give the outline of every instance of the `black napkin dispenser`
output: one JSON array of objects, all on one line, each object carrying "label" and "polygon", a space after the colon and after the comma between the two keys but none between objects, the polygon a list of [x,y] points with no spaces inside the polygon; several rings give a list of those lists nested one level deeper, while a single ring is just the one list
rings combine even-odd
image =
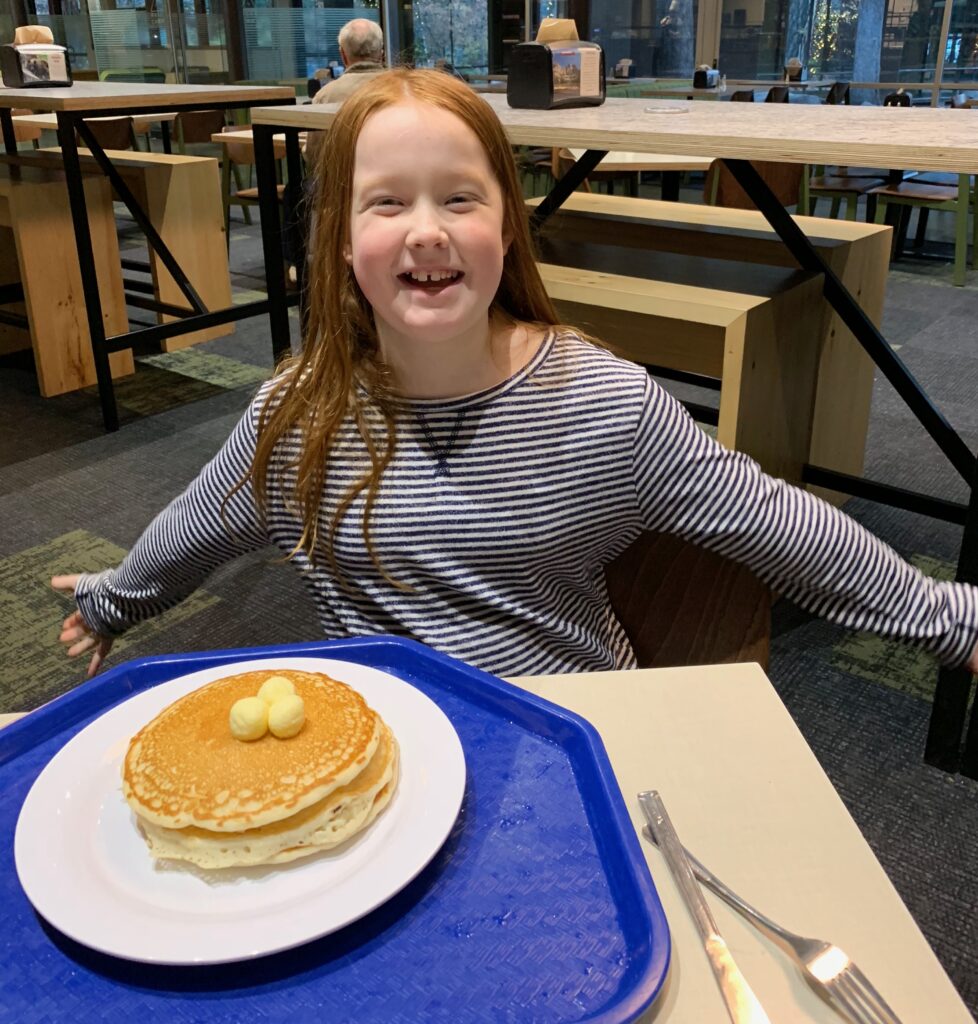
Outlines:
[{"label": "black napkin dispenser", "polygon": [[699,89],[716,88],[719,84],[719,70],[711,68],[699,68],[694,71],[693,78],[693,88]]},{"label": "black napkin dispenser", "polygon": [[24,88],[70,86],[72,81],[67,49],[51,42],[23,45],[7,44],[0,46],[0,72],[5,88]]},{"label": "black napkin dispenser", "polygon": [[604,53],[599,45],[588,41],[568,40],[542,43],[535,42],[521,43],[513,47],[508,63],[507,100],[510,107],[530,109],[551,109],[601,105],[605,100],[605,74]]}]

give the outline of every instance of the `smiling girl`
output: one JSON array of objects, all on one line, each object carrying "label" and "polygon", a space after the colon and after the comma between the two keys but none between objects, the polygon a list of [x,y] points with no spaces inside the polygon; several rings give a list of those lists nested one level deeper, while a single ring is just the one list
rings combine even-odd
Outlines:
[{"label": "smiling girl", "polygon": [[975,588],[928,579],[834,507],[762,473],[753,460],[715,444],[647,374],[558,323],[534,263],[522,196],[507,136],[487,104],[464,84],[439,72],[396,70],[378,77],[343,104],[319,158],[309,324],[302,352],[263,387],[221,451],[180,496],[155,519],[117,570],[53,578],[54,587],[74,593],[79,609],[65,620],[61,638],[71,656],[93,651],[88,672],[96,671],[116,634],[186,597],[217,565],[271,543],[295,563],[312,594],[327,638],[387,633],[409,636],[495,673],[513,675],[635,667],[635,655],[609,604],[602,569],[644,530],[668,531],[745,563],[772,588],[840,624],[920,643],[951,664],[977,664],[978,606]]}]

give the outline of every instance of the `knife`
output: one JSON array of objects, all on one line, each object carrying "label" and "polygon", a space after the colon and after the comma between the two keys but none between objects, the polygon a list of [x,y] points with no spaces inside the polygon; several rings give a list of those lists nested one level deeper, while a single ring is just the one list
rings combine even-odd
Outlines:
[{"label": "knife", "polygon": [[769,1019],[735,962],[718,928],[690,866],[681,843],[658,792],[652,790],[639,793],[638,798],[653,835],[670,868],[683,898],[694,919],[730,1017],[733,1024],[770,1024]]}]

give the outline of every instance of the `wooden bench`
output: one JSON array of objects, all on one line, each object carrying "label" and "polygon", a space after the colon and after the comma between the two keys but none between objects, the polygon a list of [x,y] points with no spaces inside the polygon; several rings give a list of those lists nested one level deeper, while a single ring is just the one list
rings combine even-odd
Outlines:
[{"label": "wooden bench", "polygon": [[[618,264],[613,270],[628,270],[632,273],[612,273],[551,264],[540,264],[544,282],[562,320],[594,334],[620,354],[639,363],[721,378],[717,438],[724,445],[750,454],[771,474],[798,482],[811,445],[812,414],[818,371],[817,319],[806,313],[821,297],[821,276],[787,268],[759,267],[618,250]],[[711,287],[682,283],[682,277],[700,275]]]},{"label": "wooden bench", "polygon": [[[223,219],[220,177],[217,159],[206,157],[110,150],[107,155],[148,216],[149,220],[179,264],[209,310],[227,308],[232,304],[225,229]],[[173,278],[151,247],[149,257],[155,299],[184,308],[189,304]],[[171,351],[233,333],[235,324],[228,323],[167,339],[162,342],[163,351]],[[80,155],[83,168],[97,167],[92,156],[82,149]],[[60,155],[60,148],[40,149],[39,154]],[[156,314],[160,323],[176,319],[165,314]]]},{"label": "wooden bench", "polygon": [[[0,287],[20,285],[23,300],[2,305],[5,312],[26,315],[27,327],[0,322],[0,354],[32,347],[41,396],[50,397],[97,383],[67,192],[62,171],[34,166],[17,157],[0,161]],[[85,175],[84,183],[106,334],[113,335],[127,330],[127,319],[119,265],[119,252],[109,184],[101,175]],[[130,349],[110,354],[112,376],[125,376],[135,369]]]},{"label": "wooden bench", "polygon": [[[574,192],[544,226],[539,239],[546,261],[578,266],[584,258],[598,259],[613,247],[627,252],[630,260],[641,250],[758,266],[793,267],[795,261],[758,211]],[[854,475],[862,474],[875,366],[827,302],[819,298],[806,305],[803,318],[815,329],[818,367],[807,462]],[[794,217],[819,252],[877,325],[881,321],[888,263],[891,230],[882,226],[810,217]],[[796,334],[784,353],[792,360],[801,354]],[[838,502],[846,497],[835,492],[811,489]]]}]

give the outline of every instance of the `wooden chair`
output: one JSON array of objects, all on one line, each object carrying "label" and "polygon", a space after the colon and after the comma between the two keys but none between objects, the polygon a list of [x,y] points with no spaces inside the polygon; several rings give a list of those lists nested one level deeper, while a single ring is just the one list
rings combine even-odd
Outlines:
[{"label": "wooden chair", "polygon": [[[35,150],[39,148],[42,131],[40,127],[19,124],[15,121],[13,125],[14,129],[14,137],[17,143],[24,142],[31,142]],[[23,108],[14,108],[11,112],[12,116],[25,115],[30,115],[33,111]]]},{"label": "wooden chair", "polygon": [[[891,174],[892,179],[871,189],[868,194],[876,200],[876,223],[884,223],[888,206],[892,205],[902,208],[898,228],[894,233],[892,253],[895,259],[902,252],[907,232],[911,210],[918,209],[918,219],[915,246],[918,250],[923,246],[929,210],[937,210],[953,213],[955,217],[955,247],[952,282],[956,286],[964,286],[967,268],[968,218],[973,202],[971,175],[940,172],[915,173],[910,180],[903,179],[903,172]],[[906,107],[911,106],[909,95],[901,90],[884,97],[884,105]],[[978,266],[978,217],[974,217],[972,227],[972,267]]]},{"label": "wooden chair", "polygon": [[[192,152],[196,155],[218,156],[215,145],[211,140],[212,135],[223,131],[226,125],[225,111],[210,109],[209,110],[185,111],[178,112],[173,122],[174,134],[178,151],[182,156]],[[189,147],[197,147],[192,151]]]},{"label": "wooden chair", "polygon": [[[872,193],[874,189],[886,183],[887,175],[882,171],[877,178],[848,173],[848,168],[839,167],[826,174],[827,169],[821,168],[822,172],[811,177],[808,184],[809,196],[809,214],[815,214],[818,198],[826,198],[831,200],[830,215],[833,219],[838,217],[842,202],[846,202],[846,219],[856,221],[859,197]],[[876,209],[876,200],[874,195],[868,199],[866,218],[867,222],[874,220]]]},{"label": "wooden chair", "polygon": [[606,568],[605,576],[612,608],[632,644],[640,667],[661,667],[753,661],[766,668],[769,656],[771,592],[747,568],[672,535],[648,532],[644,533]]},{"label": "wooden chair", "polygon": [[790,91],[788,86],[775,86],[770,89],[765,97],[764,102],[775,103],[789,103]]},{"label": "wooden chair", "polygon": [[730,102],[755,102],[755,95],[753,90],[739,90],[732,93],[730,97]]},{"label": "wooden chair", "polygon": [[[222,199],[228,246],[230,242],[230,204],[238,205],[242,207],[246,223],[251,225],[250,207],[258,205],[258,187],[250,187],[251,171],[255,164],[255,152],[253,140],[223,143],[226,158],[222,160]],[[251,126],[224,126],[221,132],[246,131]],[[247,169],[248,187],[239,187],[240,179],[238,175]],[[278,158],[284,157],[284,144],[280,147],[276,142],[275,151]],[[280,205],[283,198],[285,186],[280,183],[277,187]],[[233,173],[236,183],[235,191],[231,192],[231,179]]]},{"label": "wooden chair", "polygon": [[[786,207],[798,206],[800,212],[808,212],[807,165],[766,161],[751,161],[753,166],[765,181],[778,200]],[[754,204],[740,187],[731,173],[721,161],[714,161],[708,173],[704,189],[705,200],[708,204],[722,207],[752,210],[756,208]]]},{"label": "wooden chair", "polygon": [[[86,119],[85,124],[103,150],[138,150],[132,117],[114,117],[110,118]],[[78,143],[84,147],[84,142],[79,135]]]}]

